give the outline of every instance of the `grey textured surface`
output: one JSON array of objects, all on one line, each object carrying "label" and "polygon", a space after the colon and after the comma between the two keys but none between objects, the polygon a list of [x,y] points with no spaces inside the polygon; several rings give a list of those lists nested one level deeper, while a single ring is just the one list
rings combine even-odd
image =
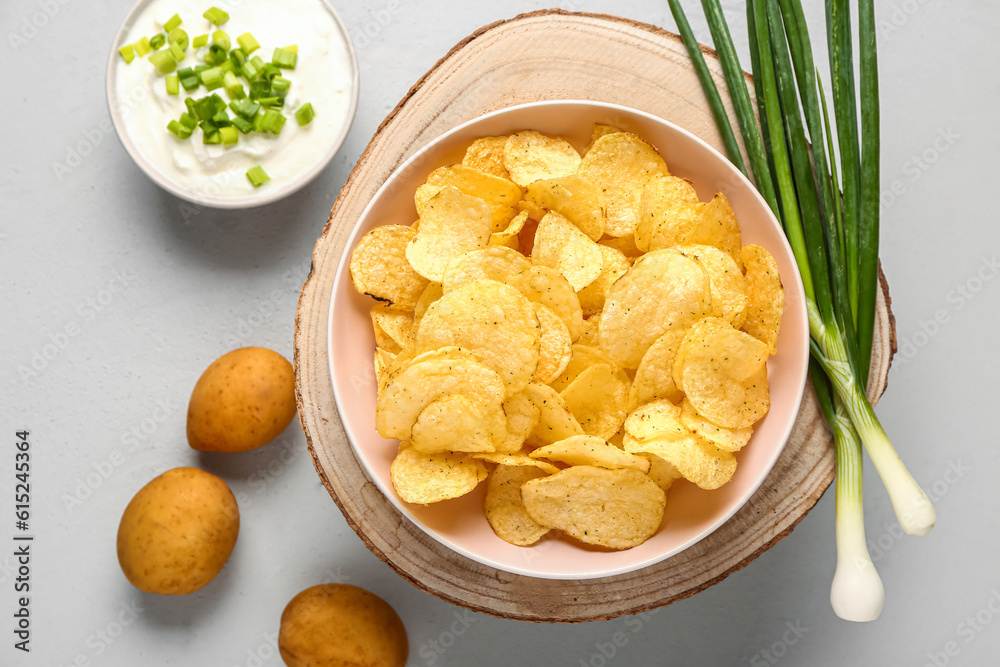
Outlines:
[{"label": "grey textured surface", "polygon": [[[375,128],[417,78],[460,39],[485,23],[547,6],[527,0],[498,3],[395,2],[336,3],[358,47],[363,84],[357,118],[341,153],[313,184],[283,203],[247,212],[192,211],[150,182],[131,162],[111,130],[103,89],[106,53],[130,2],[89,3],[70,0],[5,0],[0,6],[0,58],[6,80],[0,160],[0,350],[0,665],[281,665],[274,646],[281,609],[295,593],[318,582],[341,581],[369,588],[395,606],[409,630],[412,665],[994,665],[1000,652],[1000,571],[997,567],[1000,458],[995,447],[1000,284],[996,254],[1000,241],[993,190],[998,132],[1000,6],[991,1],[895,0],[878,2],[883,126],[883,263],[890,284],[901,347],[879,415],[916,478],[937,500],[938,526],[927,538],[898,538],[890,505],[873,469],[866,484],[867,528],[888,598],[880,621],[860,626],[836,619],[827,600],[834,561],[832,491],[788,538],[744,570],[691,599],[647,616],[570,626],[529,625],[466,612],[412,588],[365,549],[319,483],[296,422],[272,446],[237,457],[198,455],[185,445],[184,414],[192,384],[213,358],[246,343],[270,347],[290,357],[297,295],[330,205]],[[121,512],[133,494],[154,475],[178,465],[196,465],[220,475],[246,496],[239,544],[223,573],[204,590],[181,599],[140,594],[125,581],[115,561],[114,539]],[[14,651],[13,440],[19,428],[32,431],[32,653]],[[665,2],[570,0],[564,8],[614,13],[674,29]],[[748,62],[741,2],[724,3],[744,64]],[[817,50],[823,47],[820,2],[806,2]],[[687,4],[700,41],[711,42],[697,2]]]}]

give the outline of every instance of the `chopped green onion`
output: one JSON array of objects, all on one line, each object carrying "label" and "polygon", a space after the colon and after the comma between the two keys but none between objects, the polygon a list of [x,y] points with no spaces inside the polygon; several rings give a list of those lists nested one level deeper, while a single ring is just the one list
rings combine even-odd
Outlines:
[{"label": "chopped green onion", "polygon": [[232,119],[232,123],[234,127],[238,128],[241,133],[247,134],[253,130],[253,124],[252,122],[240,117],[236,117]]},{"label": "chopped green onion", "polygon": [[[250,82],[250,99],[258,99],[262,97],[266,97],[270,95],[270,83],[266,81],[255,80]],[[252,66],[251,62],[246,64]],[[247,69],[245,65],[243,69]]]},{"label": "chopped green onion", "polygon": [[214,130],[216,131],[210,133],[206,132],[203,133],[203,143],[205,144],[212,145],[221,144],[221,134],[219,130]]},{"label": "chopped green onion", "polygon": [[259,187],[270,180],[270,178],[262,168],[261,166],[257,165],[246,172],[247,177],[255,188]]},{"label": "chopped green onion", "polygon": [[258,98],[257,102],[266,107],[283,107],[283,98],[275,96],[273,97],[268,97]]},{"label": "chopped green onion", "polygon": [[253,119],[253,123],[254,131],[259,132],[264,132],[263,122],[265,115],[265,110],[261,109],[258,113]]},{"label": "chopped green onion", "polygon": [[193,48],[200,48],[208,45],[210,36],[208,34],[207,34],[197,36],[193,39],[192,44]]},{"label": "chopped green onion", "polygon": [[239,44],[241,49],[248,55],[259,48],[260,48],[260,45],[251,33],[247,32],[237,37],[237,41]]},{"label": "chopped green onion", "polygon": [[226,50],[215,44],[212,44],[204,57],[205,63],[211,66],[216,66],[220,65],[228,60],[228,55]]},{"label": "chopped green onion", "polygon": [[239,133],[236,127],[229,126],[220,128],[219,132],[221,139],[221,143],[224,145],[232,145],[238,143],[239,137]]},{"label": "chopped green onion", "polygon": [[210,21],[213,24],[217,26],[221,26],[229,20],[229,14],[221,9],[213,6],[205,12],[204,11],[203,17]]},{"label": "chopped green onion", "polygon": [[271,82],[272,91],[277,94],[278,97],[285,97],[291,86],[291,81],[277,75]]},{"label": "chopped green onion", "polygon": [[306,103],[295,112],[295,117],[300,127],[307,125],[315,118],[315,112],[311,104],[312,103]]},{"label": "chopped green onion", "polygon": [[172,72],[176,69],[177,61],[169,50],[155,52],[149,56],[149,60],[156,68],[157,72],[161,75],[165,75]]},{"label": "chopped green onion", "polygon": [[192,116],[188,113],[183,113],[179,119],[179,123],[183,126],[193,131],[197,126],[197,120]]},{"label": "chopped green onion", "polygon": [[187,128],[176,120],[171,120],[168,124],[167,129],[175,136],[179,139],[185,140],[191,137],[192,133],[192,129]]},{"label": "chopped green onion", "polygon": [[169,33],[176,28],[181,25],[182,21],[179,15],[175,13],[168,21],[164,23],[163,27],[165,32]]},{"label": "chopped green onion", "polygon": [[207,121],[213,117],[218,111],[215,100],[218,96],[208,96],[193,102],[193,108],[191,112],[199,121]]},{"label": "chopped green onion", "polygon": [[204,71],[200,75],[201,81],[209,91],[222,87],[224,82],[224,73],[221,67],[214,67]]},{"label": "chopped green onion", "polygon": [[246,94],[243,86],[232,72],[225,72],[223,80],[223,85],[230,98],[234,100],[244,98]]},{"label": "chopped green onion", "polygon": [[185,52],[189,45],[189,37],[186,31],[179,28],[175,28],[168,33],[168,43],[178,45]]},{"label": "chopped green onion", "polygon": [[263,130],[274,134],[279,135],[287,119],[279,112],[273,109],[266,109],[262,123]]},{"label": "chopped green onion", "polygon": [[231,120],[226,109],[223,108],[217,111],[210,121],[219,128],[231,126]]},{"label": "chopped green onion", "polygon": [[149,38],[144,36],[133,45],[136,55],[141,58],[145,56],[153,50]]},{"label": "chopped green onion", "polygon": [[292,44],[294,45],[289,45],[284,47],[283,46],[284,50],[296,53],[297,55],[298,51],[298,45],[296,44]]},{"label": "chopped green onion", "polygon": [[149,40],[150,47],[155,51],[162,47],[166,42],[166,36],[163,34],[157,34]]},{"label": "chopped green onion", "polygon": [[167,93],[171,95],[179,95],[179,78],[177,74],[172,74],[165,77],[165,82]]},{"label": "chopped green onion", "polygon": [[180,62],[184,60],[185,56],[184,49],[177,44],[171,44],[169,47],[169,51],[174,58],[176,62]]},{"label": "chopped green onion", "polygon": [[277,66],[272,63],[266,63],[259,75],[259,78],[270,81],[281,75],[281,70]]},{"label": "chopped green onion", "polygon": [[212,35],[212,42],[228,52],[231,46],[231,40],[228,34],[224,31],[220,30],[216,30]]},{"label": "chopped green onion", "polygon": [[181,86],[188,92],[197,89],[201,84],[197,73],[192,68],[188,67],[177,71]]},{"label": "chopped green onion", "polygon": [[274,51],[272,59],[272,63],[281,68],[286,69],[294,69],[297,63],[297,52],[278,47]]},{"label": "chopped green onion", "polygon": [[266,64],[259,56],[255,56],[249,60],[258,72],[264,70]]},{"label": "chopped green onion", "polygon": [[256,67],[252,62],[253,61],[248,60],[242,64],[241,68],[242,74],[248,81],[251,81],[251,86],[253,81],[258,75],[259,71]]},{"label": "chopped green onion", "polygon": [[242,48],[237,48],[230,50],[229,55],[230,61],[235,65],[239,67],[243,66],[247,59],[246,55]]},{"label": "chopped green onion", "polygon": [[228,59],[220,65],[224,73],[230,73],[235,74],[236,70],[236,66],[232,60]]},{"label": "chopped green onion", "polygon": [[230,102],[228,106],[239,116],[247,120],[252,120],[256,115],[260,108],[259,104],[249,99],[239,99]]},{"label": "chopped green onion", "polygon": [[131,63],[134,59],[136,55],[134,46],[131,44],[127,44],[119,49],[119,53],[123,59],[127,64]]}]

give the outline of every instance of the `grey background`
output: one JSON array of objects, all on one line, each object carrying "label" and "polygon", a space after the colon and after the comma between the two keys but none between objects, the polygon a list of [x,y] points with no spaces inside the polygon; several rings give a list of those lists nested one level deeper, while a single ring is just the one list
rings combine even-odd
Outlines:
[{"label": "grey background", "polygon": [[[184,415],[192,384],[210,361],[238,345],[264,345],[291,357],[295,304],[316,241],[335,196],[374,130],[416,79],[467,34],[484,24],[548,5],[526,0],[499,3],[395,2],[336,3],[358,47],[363,82],[356,121],[339,156],[309,187],[284,202],[249,212],[192,211],[154,185],[133,165],[110,128],[104,93],[104,60],[129,1],[7,0],[0,4],[0,61],[4,75],[0,164],[0,346],[0,665],[281,665],[274,646],[280,613],[291,596],[316,582],[343,581],[370,589],[395,606],[409,630],[412,665],[993,665],[1000,653],[1000,574],[995,516],[1000,510],[995,430],[998,315],[996,171],[1000,6],[991,1],[879,1],[884,191],[883,254],[901,346],[879,414],[913,474],[936,500],[939,524],[928,537],[899,539],[889,502],[873,470],[866,484],[867,529],[886,590],[886,607],[879,621],[861,626],[836,619],[827,600],[834,566],[834,508],[831,490],[788,538],[718,586],[652,615],[577,625],[529,625],[466,612],[411,587],[365,549],[320,485],[296,421],[273,445],[238,457],[198,455],[185,444]],[[115,562],[114,539],[121,512],[133,494],[154,475],[178,465],[201,465],[247,495],[239,544],[222,575],[197,594],[175,599],[142,594],[128,585]],[[30,428],[33,462],[32,654],[13,651],[13,433]],[[619,14],[674,30],[665,2],[574,0],[566,8]],[[723,2],[744,64],[748,63],[742,2]],[[816,49],[823,51],[821,2],[806,2]],[[697,2],[684,3],[700,41],[711,42]],[[28,36],[32,19],[44,26],[16,45],[9,35]],[[57,169],[75,150],[81,157],[68,171]]]}]

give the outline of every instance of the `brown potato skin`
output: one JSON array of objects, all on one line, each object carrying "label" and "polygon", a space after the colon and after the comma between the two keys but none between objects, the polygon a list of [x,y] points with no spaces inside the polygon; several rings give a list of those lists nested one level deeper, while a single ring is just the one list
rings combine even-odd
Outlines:
[{"label": "brown potato skin", "polygon": [[212,363],[200,377],[193,390],[187,411],[187,439],[191,448],[201,451],[224,452],[240,452],[255,449],[272,441],[289,425],[296,413],[294,372],[290,362],[272,350],[256,347],[246,347],[229,352]]},{"label": "brown potato skin", "polygon": [[306,589],[293,598],[282,612],[279,635],[279,652],[287,667],[405,667],[409,653],[408,639],[402,621],[390,605],[379,597],[361,588],[344,584],[323,584]]},{"label": "brown potato skin", "polygon": [[236,499],[226,483],[216,476],[195,468],[179,467],[168,471],[153,479],[134,496],[123,513],[117,536],[117,553],[120,566],[128,581],[141,591],[166,595],[185,595],[204,587],[220,572],[229,558],[237,540],[240,521]]}]

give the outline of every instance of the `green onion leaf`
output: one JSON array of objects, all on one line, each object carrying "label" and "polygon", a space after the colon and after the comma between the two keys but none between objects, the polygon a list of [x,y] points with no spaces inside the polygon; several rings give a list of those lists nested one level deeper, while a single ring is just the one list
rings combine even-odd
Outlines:
[{"label": "green onion leaf", "polygon": [[263,130],[278,135],[280,133],[286,121],[286,117],[279,112],[273,109],[267,109],[264,114],[264,117],[262,123]]},{"label": "green onion leaf", "polygon": [[149,40],[150,47],[155,51],[162,47],[166,42],[166,36],[163,34],[157,34]]},{"label": "green onion leaf", "polygon": [[180,116],[179,122],[181,125],[193,131],[197,126],[197,120],[193,116],[188,113],[185,113]]},{"label": "green onion leaf", "polygon": [[272,63],[278,67],[285,69],[294,69],[297,63],[298,52],[278,47],[274,51],[272,59]]},{"label": "green onion leaf", "polygon": [[290,89],[291,85],[291,81],[277,75],[275,78],[271,80],[271,86],[272,92],[276,94],[279,97],[285,97]]},{"label": "green onion leaf", "polygon": [[127,64],[131,63],[134,59],[136,55],[135,51],[135,47],[131,44],[127,44],[119,49],[119,53],[123,59]]},{"label": "green onion leaf", "polygon": [[182,21],[181,17],[175,13],[168,21],[164,23],[163,27],[165,32],[169,33],[176,28],[181,25]]},{"label": "green onion leaf", "polygon": [[235,75],[236,70],[236,66],[231,59],[226,59],[220,66],[224,73],[231,73]]},{"label": "green onion leaf", "polygon": [[208,45],[210,36],[207,34],[197,36],[193,39],[192,44],[193,48],[200,48]]},{"label": "green onion leaf", "polygon": [[211,91],[222,87],[224,82],[224,73],[221,67],[214,67],[202,72],[200,76],[202,82],[205,86],[207,90]]},{"label": "green onion leaf", "polygon": [[177,71],[181,86],[188,92],[196,89],[201,85],[198,75],[192,68],[188,67]]},{"label": "green onion leaf", "polygon": [[251,33],[247,32],[237,37],[237,41],[243,51],[248,55],[260,48],[260,45]]},{"label": "green onion leaf", "polygon": [[157,72],[161,75],[165,75],[172,72],[176,69],[177,61],[169,50],[153,52],[149,57],[149,61],[156,67]]},{"label": "green onion leaf", "polygon": [[153,50],[151,46],[149,38],[144,36],[132,46],[137,56],[141,58],[145,56]]},{"label": "green onion leaf", "polygon": [[219,130],[214,130],[216,131],[210,133],[206,132],[203,133],[203,144],[214,145],[221,144],[221,135]]},{"label": "green onion leaf", "polygon": [[225,72],[223,80],[223,84],[226,92],[232,100],[245,98],[246,94],[243,86],[232,72]]},{"label": "green onion leaf", "polygon": [[261,107],[259,104],[249,99],[238,99],[230,102],[228,106],[236,114],[246,120],[252,120],[257,114]]},{"label": "green onion leaf", "polygon": [[255,188],[259,187],[270,180],[270,178],[262,168],[261,166],[257,165],[246,172],[247,177]]},{"label": "green onion leaf", "polygon": [[232,121],[233,126],[237,128],[241,133],[246,134],[250,133],[253,129],[253,123],[243,118],[236,116]]},{"label": "green onion leaf", "polygon": [[213,6],[202,15],[213,24],[217,26],[221,26],[229,20],[229,14],[221,9]]},{"label": "green onion leaf", "polygon": [[236,127],[228,126],[220,128],[219,132],[222,145],[232,145],[238,143],[239,138],[239,134]]},{"label": "green onion leaf", "polygon": [[172,119],[168,124],[167,128],[176,138],[183,140],[190,139],[193,130]]},{"label": "green onion leaf", "polygon": [[315,112],[311,104],[312,103],[306,103],[295,112],[295,117],[299,126],[307,126],[315,117]]}]

